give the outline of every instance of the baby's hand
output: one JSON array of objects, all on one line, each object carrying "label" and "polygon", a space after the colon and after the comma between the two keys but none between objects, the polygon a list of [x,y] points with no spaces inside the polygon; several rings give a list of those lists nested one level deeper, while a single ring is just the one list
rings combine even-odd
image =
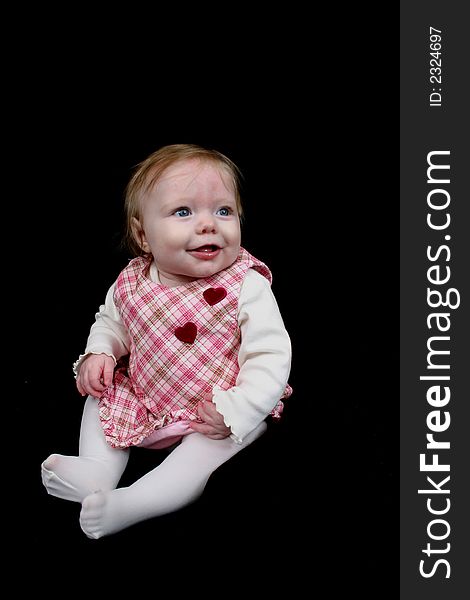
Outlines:
[{"label": "baby's hand", "polygon": [[112,383],[115,363],[113,358],[105,354],[91,354],[82,361],[76,380],[76,384],[79,392],[82,396],[89,395],[99,398],[104,390]]},{"label": "baby's hand", "polygon": [[220,440],[228,437],[231,433],[230,428],[225,425],[223,417],[216,409],[215,405],[212,401],[212,394],[209,394],[205,400],[198,402],[198,416],[205,422],[201,423],[190,421],[189,426],[195,431],[201,433],[212,439]]}]

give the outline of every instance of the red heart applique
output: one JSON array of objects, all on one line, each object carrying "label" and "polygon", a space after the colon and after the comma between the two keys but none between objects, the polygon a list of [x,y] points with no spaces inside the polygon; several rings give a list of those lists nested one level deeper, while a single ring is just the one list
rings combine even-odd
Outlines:
[{"label": "red heart applique", "polygon": [[207,303],[212,306],[219,302],[227,296],[227,292],[222,286],[217,288],[208,288],[203,292],[203,296]]},{"label": "red heart applique", "polygon": [[175,330],[175,335],[181,342],[192,344],[195,340],[197,333],[197,328],[195,324],[191,322],[187,322],[183,327],[177,327]]}]

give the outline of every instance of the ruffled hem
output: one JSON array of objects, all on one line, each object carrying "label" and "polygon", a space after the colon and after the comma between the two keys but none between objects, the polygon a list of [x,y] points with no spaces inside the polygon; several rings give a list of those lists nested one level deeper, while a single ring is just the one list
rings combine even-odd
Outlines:
[{"label": "ruffled hem", "polygon": [[188,421],[192,420],[197,421],[196,417],[188,416],[187,412],[180,410],[170,412],[153,421],[144,424],[130,431],[120,431],[113,420],[108,408],[101,399],[100,404],[99,411],[102,427],[107,443],[113,447],[122,449],[134,446],[138,446],[155,431],[163,428],[179,421]]},{"label": "ruffled hem", "polygon": [[275,407],[271,412],[269,416],[271,416],[274,420],[278,420],[281,418],[284,408],[284,403],[280,400]]},{"label": "ruffled hem", "polygon": [[[100,415],[101,423],[107,443],[115,448],[125,448],[142,445],[142,442],[157,430],[180,421],[197,421],[201,422],[197,415],[192,414],[187,410],[174,410],[157,416],[147,409],[146,415],[124,422],[124,426],[118,426],[119,419],[107,403],[106,390],[100,400]],[[238,443],[243,441],[232,428],[232,424],[219,405],[215,392],[212,399],[218,411],[223,417],[225,425],[232,430],[231,438]],[[268,415],[276,421],[281,418],[284,408],[284,403],[280,399]],[[292,393],[292,388],[287,383],[282,399],[288,398]],[[214,386],[214,392],[223,390],[217,386]],[[136,421],[141,421],[140,425],[136,425]]]}]

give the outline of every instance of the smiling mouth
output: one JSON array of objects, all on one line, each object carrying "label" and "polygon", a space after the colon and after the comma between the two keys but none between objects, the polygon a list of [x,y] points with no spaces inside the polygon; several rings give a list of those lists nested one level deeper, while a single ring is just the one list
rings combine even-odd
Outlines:
[{"label": "smiling mouth", "polygon": [[195,259],[205,261],[210,261],[218,257],[222,249],[222,248],[217,245],[213,244],[206,244],[193,249],[186,251]]},{"label": "smiling mouth", "polygon": [[199,247],[188,250],[188,252],[198,252],[209,253],[214,252],[220,249],[220,247],[216,245],[209,244],[207,245],[203,245]]}]

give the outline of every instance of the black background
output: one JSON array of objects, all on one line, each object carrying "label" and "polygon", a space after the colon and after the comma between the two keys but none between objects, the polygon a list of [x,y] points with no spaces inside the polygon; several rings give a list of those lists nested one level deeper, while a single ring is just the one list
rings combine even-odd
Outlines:
[{"label": "black background", "polygon": [[[15,278],[13,322],[14,387],[20,399],[14,406],[14,505],[13,543],[23,564],[49,572],[58,568],[73,579],[89,565],[127,565],[116,577],[180,582],[181,570],[186,588],[219,580],[233,589],[244,589],[251,576],[264,589],[279,581],[294,589],[325,583],[333,591],[338,587],[383,596],[397,581],[397,535],[396,403],[394,243],[395,195],[395,116],[385,84],[375,78],[375,62],[358,40],[362,62],[361,76],[331,58],[326,68],[316,61],[306,30],[297,35],[300,18],[286,26],[296,42],[286,42],[278,23],[231,39],[204,44],[195,32],[183,42],[178,34],[181,56],[157,35],[145,50],[130,49],[123,31],[110,41],[93,35],[93,47],[83,28],[70,42],[68,28],[30,48],[26,62],[14,70],[9,126],[15,131],[8,145],[11,219],[5,225],[15,241],[6,250]],[[196,143],[222,151],[238,164],[245,176],[243,245],[272,268],[274,291],[294,346],[290,383],[295,388],[282,419],[261,440],[218,470],[211,478],[203,497],[190,507],[98,541],[87,540],[78,525],[79,506],[47,496],[40,482],[40,464],[51,452],[76,453],[83,400],[75,390],[71,366],[84,347],[94,314],[128,255],[120,247],[123,192],[133,166],[164,143]],[[152,453],[135,451],[122,484],[127,484],[156,464]],[[380,43],[370,31],[364,32],[371,47]],[[331,37],[340,45],[338,32]]]}]

